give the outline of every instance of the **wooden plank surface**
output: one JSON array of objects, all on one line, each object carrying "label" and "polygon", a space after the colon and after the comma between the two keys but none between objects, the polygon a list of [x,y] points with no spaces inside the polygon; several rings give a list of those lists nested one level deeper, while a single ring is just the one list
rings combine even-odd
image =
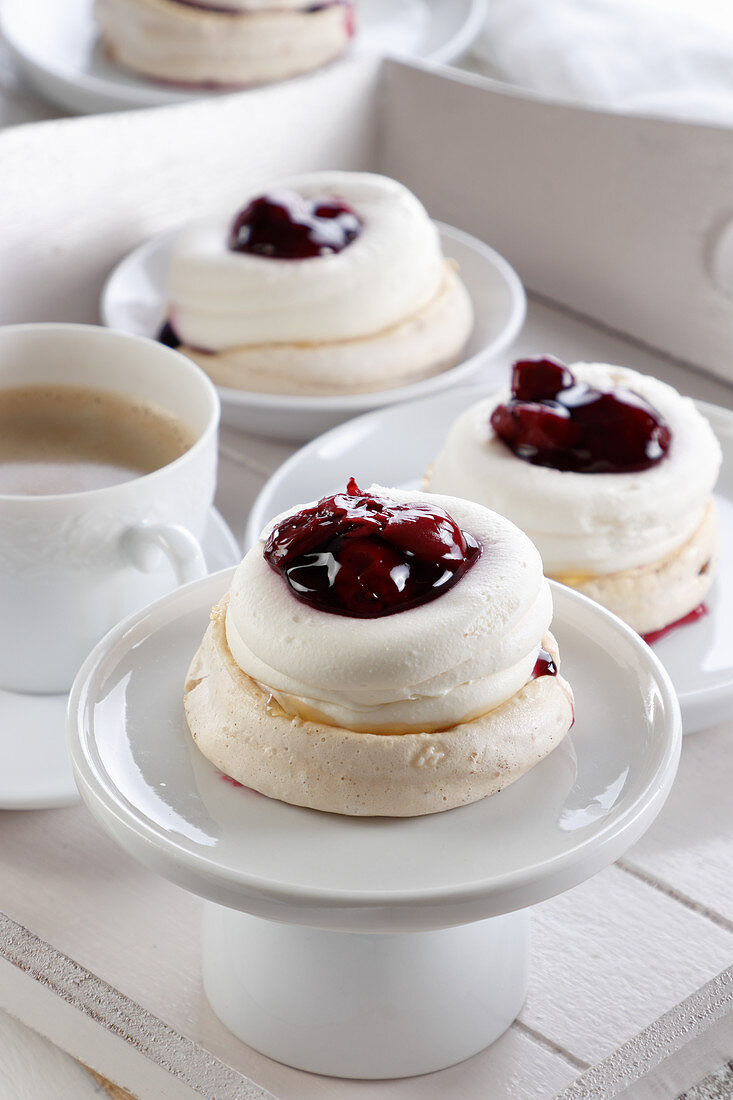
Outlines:
[{"label": "wooden plank surface", "polygon": [[600,1060],[727,967],[733,958],[733,934],[616,867],[609,868],[574,890],[535,907],[531,989],[521,1020],[588,1065]]},{"label": "wooden plank surface", "polygon": [[589,1100],[596,1097],[611,1098],[621,1094],[629,1100],[663,1100],[674,1097],[678,1100],[728,1100],[733,1091],[733,967],[723,972],[621,1047],[608,1058],[594,1066],[560,1094],[555,1100]]},{"label": "wooden plank surface", "polygon": [[721,926],[733,931],[733,870],[731,866],[731,838],[733,834],[733,797],[730,790],[733,773],[733,737],[730,722],[685,739],[681,763],[673,791],[654,828],[624,858],[623,865],[657,884],[662,890],[680,897],[707,914]]}]

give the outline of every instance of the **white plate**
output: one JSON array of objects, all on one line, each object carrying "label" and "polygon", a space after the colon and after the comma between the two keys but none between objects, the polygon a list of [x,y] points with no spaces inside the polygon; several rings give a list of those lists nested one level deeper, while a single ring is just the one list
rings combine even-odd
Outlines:
[{"label": "white plate", "polygon": [[[205,90],[192,91],[170,87],[129,73],[108,61],[100,47],[92,15],[92,0],[3,0],[0,12],[0,29],[25,76],[45,97],[72,112],[85,114],[185,102],[222,93]],[[387,53],[400,57],[416,57],[447,64],[466,51],[484,24],[488,0],[360,0],[360,29],[355,40],[354,53]]]},{"label": "white plate", "polygon": [[180,885],[214,901],[267,918],[324,928],[371,932],[446,927],[528,906],[573,886],[616,858],[645,831],[665,800],[676,770],[681,740],[679,709],[670,680],[653,653],[632,630],[587,598],[556,584],[554,629],[576,700],[576,725],[559,747],[526,775],[497,796],[444,813],[410,819],[354,818],[298,808],[231,785],[197,749],[187,730],[182,702],[185,673],[209,620],[210,607],[230,585],[233,569],[183,587],[115,628],[87,659],[72,690],[69,711],[69,748],[82,795],[97,819],[137,858]]},{"label": "white plate", "polygon": [[[451,422],[468,406],[484,396],[484,391],[463,389],[394,409],[386,409],[340,426],[298,451],[276,471],[262,490],[251,511],[244,543],[250,546],[267,521],[280,512],[343,487],[346,478],[353,475],[362,486],[373,482],[390,486],[417,487],[425,471],[438,452]],[[697,622],[674,631],[653,646],[670,675],[680,700],[685,734],[728,720],[733,702],[733,486],[733,413],[719,406],[695,402],[718,436],[723,450],[723,465],[716,492],[720,528],[721,552],[717,578],[706,602],[710,613]]]},{"label": "white plate", "polygon": [[[521,281],[506,260],[484,243],[462,231],[437,222],[445,255],[456,260],[475,307],[475,325],[462,362],[453,368],[413,384],[375,393],[327,397],[269,395],[217,387],[222,403],[222,420],[229,426],[271,437],[293,440],[309,440],[334,425],[372,409],[422,397],[465,382],[512,343],[522,327],[526,311],[526,299]],[[171,246],[178,231],[171,231],[153,238],[127,255],[110,274],[101,295],[100,312],[103,323],[110,327],[154,338],[164,322],[166,309],[165,278]]]},{"label": "white plate", "polygon": [[[3,763],[0,769],[0,810],[17,809],[44,809],[70,805],[80,800],[65,747],[64,730],[68,695],[27,695],[0,691],[0,757]],[[207,565],[212,573],[239,561],[241,551],[228,525],[216,510],[212,509],[202,543]]]}]

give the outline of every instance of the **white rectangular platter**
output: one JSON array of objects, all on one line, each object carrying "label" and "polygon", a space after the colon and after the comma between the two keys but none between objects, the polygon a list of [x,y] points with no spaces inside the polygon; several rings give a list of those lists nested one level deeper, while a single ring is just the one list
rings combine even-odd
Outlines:
[{"label": "white rectangular platter", "polygon": [[[733,304],[709,274],[712,241],[729,208],[733,144],[725,131],[553,106],[500,90],[481,78],[439,75],[415,66],[367,60],[276,88],[183,107],[37,124],[0,133],[3,197],[0,207],[0,322],[43,320],[96,321],[100,284],[120,256],[143,239],[219,202],[237,203],[243,189],[287,172],[329,167],[376,169],[400,178],[417,192],[433,215],[478,235],[505,253],[535,293],[516,354],[551,350],[563,358],[617,361],[661,376],[696,397],[733,407],[733,391],[699,370],[731,377],[727,354],[733,335]],[[307,1075],[270,1061],[237,1041],[219,1024],[204,1001],[199,978],[199,902],[135,864],[100,832],[84,808],[0,815],[0,1005],[141,1098],[170,1097],[391,1100],[550,1097],[729,965],[733,954],[733,805],[729,794],[733,760],[733,723],[686,739],[678,782],[652,832],[622,861],[576,890],[536,908],[531,993],[519,1021],[493,1047],[461,1065],[426,1078],[392,1082],[349,1082]],[[227,431],[223,434],[219,507],[239,535],[255,492],[293,448]],[[487,368],[486,381],[505,369],[506,361]]]}]

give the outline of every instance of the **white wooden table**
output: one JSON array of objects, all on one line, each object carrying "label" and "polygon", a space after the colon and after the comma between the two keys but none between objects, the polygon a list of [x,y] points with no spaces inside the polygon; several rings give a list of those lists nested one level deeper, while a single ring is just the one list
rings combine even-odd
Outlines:
[{"label": "white wooden table", "polygon": [[[733,714],[730,722],[685,740],[679,775],[670,800],[648,835],[620,862],[573,891],[535,908],[531,988],[522,1016],[493,1047],[461,1065],[429,1077],[395,1082],[345,1082],[304,1074],[272,1062],[244,1046],[222,1028],[204,1001],[199,978],[199,901],[138,866],[101,833],[85,809],[0,814],[0,910],[22,928],[0,924],[0,1004],[91,1064],[117,1067],[116,1078],[143,1096],[275,1096],[283,1100],[388,1100],[449,1097],[453,1100],[522,1100],[549,1097],[733,962]],[[525,329],[514,350],[519,354],[550,350],[563,358],[616,361],[663,377],[693,396],[733,407],[733,389],[665,361],[620,337],[533,301]],[[240,538],[255,492],[294,447],[224,431],[218,506]],[[74,1079],[68,1095],[83,1100],[77,1069],[16,1029],[0,1029],[0,1100],[21,1100],[22,1092],[2,1092],[11,1041],[16,1055],[46,1066],[47,1096],[60,1097],[64,1073]],[[0,48],[0,125],[57,115],[19,86]],[[38,1074],[33,1100],[44,1100]]]}]

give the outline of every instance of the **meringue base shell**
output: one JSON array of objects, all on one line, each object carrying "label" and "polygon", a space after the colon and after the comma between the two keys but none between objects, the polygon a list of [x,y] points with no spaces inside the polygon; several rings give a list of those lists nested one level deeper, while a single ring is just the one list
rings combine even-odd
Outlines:
[{"label": "meringue base shell", "polygon": [[713,582],[718,551],[717,518],[712,497],[708,503],[702,521],[691,537],[672,553],[656,562],[609,574],[555,574],[553,578],[585,594],[615,613],[642,635],[652,633],[678,621],[702,604]]},{"label": "meringue base shell", "polygon": [[299,9],[244,12],[224,12],[199,8],[172,0],[95,0],[94,11],[108,57],[121,66],[146,77],[173,84],[236,87],[285,79],[321,67],[335,58],[345,49],[352,32],[352,9],[342,4],[329,5],[318,10]]},{"label": "meringue base shell", "polygon": [[[190,667],[185,684],[184,705],[188,725],[199,750],[222,772],[263,794],[294,805],[354,816],[416,816],[447,810],[495,794],[519,778],[558,745],[572,725],[574,713],[571,686],[559,675],[534,678],[507,701],[483,716],[442,731],[395,734],[358,733],[346,729],[295,718],[285,713],[235,662],[227,646],[225,630],[226,598],[212,610],[211,622]],[[557,643],[549,632],[541,643],[558,663]]]},{"label": "meringue base shell", "polygon": [[469,294],[450,261],[445,261],[443,281],[438,295],[414,315],[389,328],[371,336],[348,340],[308,344],[270,344],[248,345],[210,353],[182,343],[177,349],[198,364],[217,385],[240,390],[287,395],[341,395],[374,392],[394,388],[440,373],[458,362],[473,328],[473,307]]}]

